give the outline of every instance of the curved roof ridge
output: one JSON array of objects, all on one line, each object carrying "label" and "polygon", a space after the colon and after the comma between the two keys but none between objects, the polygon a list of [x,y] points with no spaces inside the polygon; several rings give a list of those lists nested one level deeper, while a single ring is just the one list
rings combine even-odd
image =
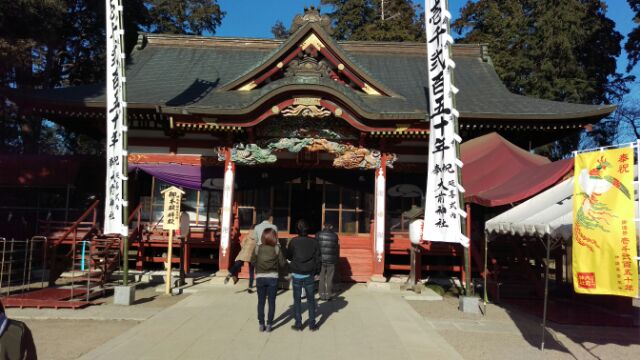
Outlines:
[{"label": "curved roof ridge", "polygon": [[393,97],[401,96],[371,75],[371,72],[355,62],[353,58],[345,51],[316,23],[307,23],[301,27],[277,48],[266,57],[264,57],[259,65],[252,67],[242,75],[220,87],[219,91],[228,91],[250,81],[254,77],[265,71],[270,65],[274,65],[278,58],[284,56],[284,49],[290,48],[293,49],[307,34],[312,33],[325,43],[329,49],[337,55],[339,59],[344,61],[354,71],[356,75],[364,78],[365,82],[370,84],[374,88],[380,90],[388,96]]}]

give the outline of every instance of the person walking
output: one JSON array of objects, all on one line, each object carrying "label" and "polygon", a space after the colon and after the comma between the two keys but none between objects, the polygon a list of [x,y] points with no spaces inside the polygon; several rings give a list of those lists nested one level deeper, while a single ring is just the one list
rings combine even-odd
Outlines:
[{"label": "person walking", "polygon": [[320,250],[317,241],[307,236],[309,228],[307,223],[304,219],[300,219],[297,224],[298,236],[292,239],[289,244],[287,254],[288,259],[291,261],[289,265],[292,275],[295,324],[291,328],[297,331],[302,331],[302,309],[301,307],[302,289],[305,289],[309,314],[309,330],[314,331],[318,329],[315,320],[316,303],[315,300],[315,283],[314,276],[319,273],[321,264],[320,255]]},{"label": "person walking", "polygon": [[327,222],[321,231],[316,234],[316,239],[320,248],[321,258],[321,267],[319,285],[319,294],[320,300],[329,301],[333,299],[333,282],[335,271],[335,267],[338,262],[340,249],[338,235],[333,230],[333,226]]},{"label": "person walking", "polygon": [[237,275],[245,262],[249,263],[249,279],[248,292],[253,293],[254,273],[254,266],[250,261],[256,247],[256,241],[254,229],[255,225],[251,225],[249,232],[244,235],[240,251],[235,259],[234,263],[224,281],[226,285],[231,278],[235,285],[238,281],[238,277]]},{"label": "person walking", "polygon": [[[272,228],[267,228],[262,231],[260,244],[256,246],[251,261],[254,265],[256,270],[256,285],[258,296],[258,303],[257,308],[259,327],[259,332],[271,332],[275,313],[277,287],[278,283],[278,269],[286,264],[286,260],[278,242],[278,238],[276,230]],[[264,309],[268,299],[268,311],[266,324]]]}]

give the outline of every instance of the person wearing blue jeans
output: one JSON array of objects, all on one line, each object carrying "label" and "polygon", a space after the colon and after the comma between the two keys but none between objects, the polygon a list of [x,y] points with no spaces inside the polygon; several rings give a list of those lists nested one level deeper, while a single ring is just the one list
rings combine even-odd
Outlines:
[{"label": "person wearing blue jeans", "polygon": [[313,275],[305,275],[300,278],[300,274],[293,274],[292,278],[294,305],[295,330],[302,330],[302,292],[303,288],[306,293],[309,317],[309,329],[315,332],[316,328],[315,315],[316,310],[315,291],[315,283]]},{"label": "person wearing blue jeans", "polygon": [[[260,332],[270,332],[273,325],[276,301],[277,290],[279,269],[287,263],[278,243],[278,239],[276,231],[272,228],[267,228],[261,234],[261,243],[257,245],[250,261],[255,264],[256,276],[256,281],[258,296],[258,301],[257,312]],[[268,299],[268,307],[269,305],[266,324],[264,307]]]},{"label": "person wearing blue jeans", "polygon": [[307,236],[309,228],[305,220],[302,219],[297,222],[298,236],[289,241],[287,256],[291,262],[289,266],[292,273],[292,278],[294,305],[294,315],[295,323],[291,328],[297,331],[302,331],[302,306],[301,301],[303,288],[305,290],[309,312],[309,329],[313,331],[317,330],[317,325],[315,319],[316,306],[315,295],[315,281],[314,276],[318,274],[321,266],[320,251],[317,241]]},{"label": "person wearing blue jeans", "polygon": [[[256,285],[258,296],[258,319],[260,327],[260,331],[267,330],[265,331],[270,331],[273,324],[278,281],[278,277],[260,277],[256,279]],[[265,325],[265,315],[264,308],[268,298],[268,310],[266,326]]]}]

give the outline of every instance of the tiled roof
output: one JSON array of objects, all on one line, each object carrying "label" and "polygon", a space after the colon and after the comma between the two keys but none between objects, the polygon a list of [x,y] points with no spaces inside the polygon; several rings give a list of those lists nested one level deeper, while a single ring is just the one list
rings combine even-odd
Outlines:
[{"label": "tiled roof", "polygon": [[[427,112],[427,99],[426,50],[424,44],[407,43],[344,42],[335,43],[331,40],[329,46],[337,46],[359,70],[393,92],[393,96],[373,96],[362,93],[324,78],[312,82],[296,77],[283,78],[250,91],[221,91],[223,86],[241,78],[275,54],[286,49],[288,43],[276,40],[227,38],[147,34],[141,46],[134,50],[127,67],[127,101],[131,109],[160,107],[166,112],[205,114],[240,114],[249,112],[276,92],[293,91],[310,91],[332,94],[357,108],[362,115],[370,119],[424,119]],[[453,58],[456,63],[455,84],[460,90],[456,98],[457,106],[463,120],[543,120],[598,119],[612,112],[615,107],[564,103],[516,95],[509,92],[500,80],[481,46],[455,45]],[[47,103],[66,104],[83,107],[104,107],[104,85],[91,85],[29,92],[23,95],[34,103]]]}]

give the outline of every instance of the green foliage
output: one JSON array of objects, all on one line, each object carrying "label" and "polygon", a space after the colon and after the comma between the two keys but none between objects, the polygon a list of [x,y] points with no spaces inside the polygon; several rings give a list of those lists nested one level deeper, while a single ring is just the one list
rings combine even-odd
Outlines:
[{"label": "green foliage", "polygon": [[338,40],[355,40],[364,41],[368,40],[379,41],[424,41],[424,14],[420,5],[416,4],[411,0],[322,0],[321,4],[330,6],[333,11],[328,13],[333,22],[334,28],[333,36]]},{"label": "green foliage", "polygon": [[600,0],[481,0],[467,2],[461,11],[461,16],[452,26],[463,37],[458,41],[464,43],[487,43],[497,72],[509,89],[515,93],[553,100],[593,104],[607,103],[618,100],[628,92],[627,84],[634,77],[626,77],[616,72],[616,58],[620,55],[622,35],[615,30],[615,23],[606,16],[606,4]]},{"label": "green foliage", "polygon": [[[625,44],[625,48],[627,55],[629,61],[627,67],[627,71],[631,71],[640,60],[640,25],[637,26],[628,34],[626,43]],[[640,24],[640,0],[627,0],[629,5],[635,14],[633,20],[636,24]]]},{"label": "green foliage", "polygon": [[[14,0],[0,2],[0,86],[24,89],[52,88],[103,82],[105,77],[105,21],[105,2],[90,0]],[[136,42],[138,30],[184,34],[213,34],[225,15],[215,0],[123,0],[126,50],[130,51]],[[7,102],[5,98],[0,97],[3,119],[10,119],[0,123],[0,149],[15,152],[31,152],[52,151],[50,147],[60,143],[60,149],[81,139],[83,143],[87,143],[83,136],[71,133],[53,124],[44,125],[41,119],[29,116],[21,116],[16,106]]]},{"label": "green foliage", "polygon": [[282,21],[278,20],[272,27],[271,29],[271,33],[272,33],[275,39],[284,39],[288,38],[290,34],[288,29],[285,26]]},{"label": "green foliage", "polygon": [[151,22],[146,29],[161,33],[184,34],[191,34],[202,35],[206,33],[215,33],[216,28],[220,25],[225,14],[221,9],[216,0],[147,0],[144,4],[148,6]]}]

